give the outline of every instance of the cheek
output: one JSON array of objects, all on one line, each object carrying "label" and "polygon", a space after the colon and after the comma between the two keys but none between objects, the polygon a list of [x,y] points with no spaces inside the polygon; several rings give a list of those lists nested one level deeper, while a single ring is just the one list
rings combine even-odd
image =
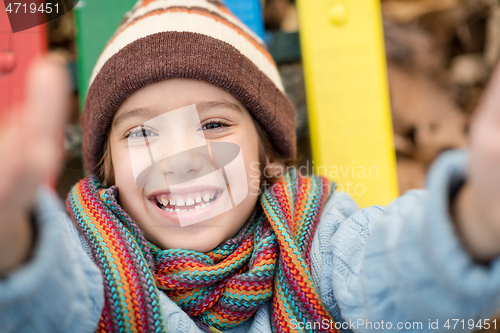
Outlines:
[{"label": "cheek", "polygon": [[128,151],[128,149],[119,147],[112,147],[112,160],[115,179],[115,183],[119,188],[131,183],[135,184],[135,180],[133,174],[130,158]]},{"label": "cheek", "polygon": [[137,218],[142,215],[141,210],[143,206],[142,201],[142,189],[136,184],[131,165],[128,149],[124,148],[118,148],[112,147],[112,158],[115,182],[115,184],[118,188],[119,192],[119,203],[132,218],[138,222]]},{"label": "cheek", "polygon": [[259,158],[258,139],[257,133],[253,132],[249,132],[247,137],[248,139],[243,141],[240,146],[243,156],[248,185],[249,194],[255,195],[259,195],[260,187],[261,175]]},{"label": "cheek", "polygon": [[258,155],[258,150],[257,153],[253,152],[248,154],[244,156],[245,168],[247,179],[248,184],[249,194],[255,195],[259,194],[261,182],[261,176],[260,165]]},{"label": "cheek", "polygon": [[[242,161],[237,161],[237,158],[231,162],[232,166],[228,166],[226,169],[226,173],[229,179],[231,190],[237,197],[241,198],[241,195],[235,194],[238,193],[242,194],[243,189],[246,188],[244,191],[249,195],[256,196],[259,194],[260,186],[260,170],[258,144],[258,137],[256,131],[248,126],[244,127],[242,125],[236,133],[225,140],[226,141],[231,142],[239,146],[242,159]],[[250,124],[253,126],[251,120],[249,120]]]}]

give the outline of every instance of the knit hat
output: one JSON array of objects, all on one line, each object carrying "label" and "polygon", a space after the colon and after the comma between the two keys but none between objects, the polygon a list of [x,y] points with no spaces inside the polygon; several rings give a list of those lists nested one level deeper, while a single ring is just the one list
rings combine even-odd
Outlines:
[{"label": "knit hat", "polygon": [[140,0],[126,16],[98,60],[91,77],[82,120],[84,164],[88,172],[96,173],[113,116],[125,99],[139,89],[149,84],[172,78],[181,78],[201,80],[211,83],[229,92],[243,104],[263,127],[279,154],[288,158],[294,158],[296,153],[295,122],[295,110],[285,94],[277,68],[264,43],[220,2],[212,0]]}]

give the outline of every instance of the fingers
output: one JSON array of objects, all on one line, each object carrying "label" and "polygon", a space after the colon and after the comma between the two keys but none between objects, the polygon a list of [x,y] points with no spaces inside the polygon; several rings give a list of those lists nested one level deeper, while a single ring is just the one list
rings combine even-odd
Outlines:
[{"label": "fingers", "polygon": [[21,154],[18,152],[22,151],[23,143],[18,141],[17,145],[15,141],[17,135],[21,129],[20,125],[21,121],[21,109],[17,110],[10,110],[2,118],[0,130],[0,156],[2,163],[0,163],[0,206],[8,198],[10,190],[14,188],[22,166]]},{"label": "fingers", "polygon": [[0,156],[3,162],[0,166],[0,210],[8,211],[13,214],[17,211],[29,209],[33,203],[37,190],[51,170],[52,172],[60,160],[62,147],[62,143],[59,138],[67,117],[69,98],[68,93],[69,81],[65,66],[49,57],[35,62],[28,75],[26,91],[26,103],[23,109],[11,113],[0,134]]},{"label": "fingers", "polygon": [[495,68],[486,88],[484,91],[475,113],[473,115],[473,126],[479,121],[492,121],[500,125],[500,62]]},{"label": "fingers", "polygon": [[468,165],[467,174],[468,182],[474,193],[475,205],[481,208],[476,209],[492,220],[499,217],[498,203],[500,199],[500,174],[498,171],[500,164],[500,66],[497,66],[487,87],[475,114],[473,120],[470,130],[469,144],[471,151],[471,158]]},{"label": "fingers", "polygon": [[69,79],[67,71],[62,63],[52,58],[46,58],[37,61],[33,66],[28,78],[26,111],[24,121],[31,132],[34,139],[52,142],[58,138],[59,132],[63,127],[66,122],[69,102]]}]

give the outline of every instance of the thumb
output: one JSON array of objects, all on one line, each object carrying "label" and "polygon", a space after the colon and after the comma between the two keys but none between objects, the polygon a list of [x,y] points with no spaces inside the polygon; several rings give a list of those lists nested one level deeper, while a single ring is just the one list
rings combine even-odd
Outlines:
[{"label": "thumb", "polygon": [[68,116],[69,96],[69,74],[62,61],[53,55],[35,61],[28,77],[27,86],[27,97],[24,121],[31,131],[34,139],[45,141],[50,141],[51,144],[58,139],[59,131],[62,130]]}]

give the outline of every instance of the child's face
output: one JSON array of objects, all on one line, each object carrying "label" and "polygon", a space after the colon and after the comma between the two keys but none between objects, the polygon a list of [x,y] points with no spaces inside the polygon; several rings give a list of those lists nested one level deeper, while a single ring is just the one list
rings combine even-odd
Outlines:
[{"label": "child's face", "polygon": [[[111,155],[114,171],[115,183],[119,190],[119,201],[122,206],[144,232],[147,238],[161,248],[177,248],[205,252],[214,248],[222,242],[234,236],[248,219],[258,200],[260,175],[259,168],[259,138],[250,114],[238,100],[225,90],[205,82],[185,79],[172,79],[146,86],[128,97],[118,110],[113,119],[110,136]],[[158,191],[150,186],[139,186],[134,175],[134,153],[131,147],[130,134],[141,137],[143,124],[158,116],[169,117],[168,112],[195,104],[200,123],[198,132],[206,142],[228,142],[239,146],[247,179],[242,182],[249,192],[240,203],[220,214],[193,224],[182,226],[176,215],[188,218],[203,216],[205,209],[207,214],[223,204],[224,198],[229,198],[225,191],[208,193],[212,190],[199,182],[196,186],[183,186],[182,191],[182,200],[191,203],[204,195],[214,197],[210,200],[211,206],[193,206],[196,210],[173,213],[158,204],[162,197],[175,199],[173,190]],[[177,163],[175,167],[163,169],[164,174],[169,174],[170,179],[180,179],[188,173],[192,174],[191,178],[196,184],[196,174],[202,172],[200,158],[190,154],[181,154],[182,161]],[[175,152],[176,147],[167,143],[159,146],[167,154]],[[171,127],[170,134],[179,129]],[[174,124],[166,121],[167,127]]]}]

